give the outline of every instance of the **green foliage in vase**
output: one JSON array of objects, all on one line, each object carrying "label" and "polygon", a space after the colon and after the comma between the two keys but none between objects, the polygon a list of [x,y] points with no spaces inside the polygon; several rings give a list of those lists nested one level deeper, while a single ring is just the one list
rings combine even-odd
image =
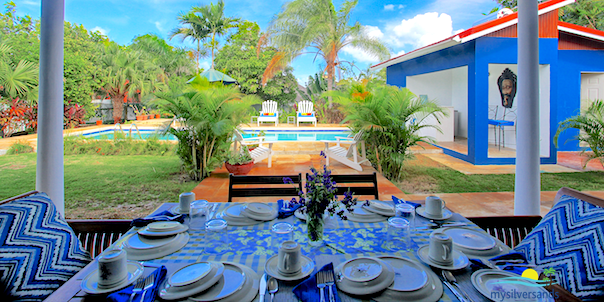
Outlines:
[{"label": "green foliage in vase", "polygon": [[247,146],[242,146],[240,152],[230,153],[227,155],[226,160],[230,165],[238,165],[247,164],[251,162],[253,160],[249,152],[249,150]]},{"label": "green foliage in vase", "polygon": [[558,144],[558,138],[561,133],[562,132],[569,129],[575,129],[579,132],[576,138],[578,141],[585,143],[589,146],[590,152],[586,147],[582,151],[583,154],[587,155],[587,159],[584,163],[583,167],[584,169],[591,160],[598,159],[604,167],[604,100],[595,100],[590,105],[581,115],[568,118],[561,122],[554,137],[554,141]]},{"label": "green foliage in vase", "polygon": [[190,85],[189,89],[183,93],[173,90],[169,92],[156,94],[158,98],[154,103],[164,112],[168,112],[174,115],[174,119],[180,124],[178,128],[169,128],[169,132],[176,136],[180,140],[177,149],[177,153],[183,162],[184,167],[196,181],[209,175],[212,170],[224,163],[224,159],[230,147],[235,128],[241,123],[246,120],[252,104],[261,102],[257,97],[243,94],[234,86],[225,86],[220,83],[212,84],[207,79],[197,77]]},{"label": "green foliage in vase", "polygon": [[340,91],[328,92],[340,106],[340,110],[346,114],[345,122],[349,122],[355,131],[364,130],[364,139],[367,145],[367,156],[380,173],[392,180],[397,181],[402,178],[402,167],[406,159],[411,156],[410,148],[420,142],[431,142],[432,138],[419,135],[418,131],[423,128],[432,127],[441,131],[437,125],[422,124],[429,117],[434,116],[440,124],[439,114],[445,114],[435,101],[421,99],[407,89],[383,84],[381,82],[364,80],[360,82],[352,82],[347,85],[347,89]]}]

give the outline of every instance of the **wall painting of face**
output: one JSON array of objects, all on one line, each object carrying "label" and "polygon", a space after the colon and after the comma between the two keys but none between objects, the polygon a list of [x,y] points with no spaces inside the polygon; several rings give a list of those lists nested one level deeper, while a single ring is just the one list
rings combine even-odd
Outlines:
[{"label": "wall painting of face", "polygon": [[507,108],[511,108],[516,94],[517,81],[517,77],[510,69],[506,68],[503,72],[498,79],[498,84],[499,90],[502,100],[502,106]]}]

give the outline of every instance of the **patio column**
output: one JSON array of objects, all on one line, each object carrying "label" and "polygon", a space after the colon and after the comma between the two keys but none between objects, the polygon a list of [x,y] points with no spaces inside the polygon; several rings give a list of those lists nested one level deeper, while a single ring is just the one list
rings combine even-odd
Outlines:
[{"label": "patio column", "polygon": [[37,156],[36,190],[47,193],[56,206],[58,211],[64,216],[64,178],[63,155],[63,66],[64,28],[64,0],[41,0],[41,7],[40,60],[38,115]]},{"label": "patio column", "polygon": [[517,139],[514,212],[515,215],[540,215],[540,186],[539,123],[539,69],[538,2],[533,0],[519,0],[518,13],[518,82]]}]

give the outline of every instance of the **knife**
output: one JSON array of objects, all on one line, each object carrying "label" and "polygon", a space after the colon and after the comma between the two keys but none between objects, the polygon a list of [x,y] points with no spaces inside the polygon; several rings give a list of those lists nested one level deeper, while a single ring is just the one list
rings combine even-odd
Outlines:
[{"label": "knife", "polygon": [[464,302],[469,302],[468,300],[464,298],[464,296],[457,291],[448,281],[444,280],[441,279],[441,280],[449,289],[459,300],[459,301]]},{"label": "knife", "polygon": [[265,295],[267,284],[266,278],[267,276],[265,272],[261,278],[260,280],[259,291],[260,298],[259,301],[262,302],[265,300]]},{"label": "knife", "polygon": [[416,227],[416,229],[425,229],[450,227],[464,226],[468,226],[468,224],[466,223],[450,223],[446,224],[443,224],[439,226],[438,225],[434,225],[422,226]]}]

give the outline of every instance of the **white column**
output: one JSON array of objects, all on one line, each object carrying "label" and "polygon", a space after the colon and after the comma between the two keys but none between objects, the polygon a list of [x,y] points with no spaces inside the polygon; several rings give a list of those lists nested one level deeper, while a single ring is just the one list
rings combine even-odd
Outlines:
[{"label": "white column", "polygon": [[36,190],[47,193],[56,206],[58,211],[64,216],[64,177],[63,154],[63,86],[64,9],[64,0],[41,0],[40,64],[38,113],[37,156]]},{"label": "white column", "polygon": [[518,43],[518,82],[517,137],[514,215],[540,215],[540,180],[539,131],[539,48],[538,25],[538,2],[533,0],[519,0]]}]

